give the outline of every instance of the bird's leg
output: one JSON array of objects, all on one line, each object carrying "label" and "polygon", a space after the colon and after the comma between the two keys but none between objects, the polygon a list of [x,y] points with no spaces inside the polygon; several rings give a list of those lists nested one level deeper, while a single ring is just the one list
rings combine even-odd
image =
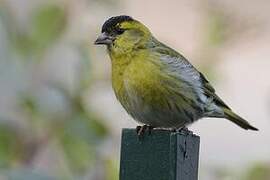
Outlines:
[{"label": "bird's leg", "polygon": [[136,129],[137,135],[140,137],[143,135],[147,127],[147,125],[142,125],[144,126],[137,126]]},{"label": "bird's leg", "polygon": [[184,126],[180,128],[179,127],[179,131],[189,131],[187,127],[186,126]]},{"label": "bird's leg", "polygon": [[136,129],[137,136],[139,133],[139,131],[141,131],[142,126],[137,126]]},{"label": "bird's leg", "polygon": [[182,127],[177,130],[177,131],[186,135],[191,134],[192,134],[192,132],[188,130],[189,129],[185,126]]},{"label": "bird's leg", "polygon": [[152,131],[154,128],[153,126],[147,126],[147,129],[145,130],[148,130],[148,135],[151,135]]},{"label": "bird's leg", "polygon": [[136,129],[137,134],[139,137],[144,136],[142,135],[146,132],[144,131],[148,131],[149,135],[150,135],[154,127],[148,125],[145,125],[141,126],[137,126]]}]

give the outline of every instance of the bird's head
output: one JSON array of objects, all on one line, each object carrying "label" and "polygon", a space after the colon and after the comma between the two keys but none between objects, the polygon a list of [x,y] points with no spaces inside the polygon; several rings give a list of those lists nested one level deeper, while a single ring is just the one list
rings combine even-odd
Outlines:
[{"label": "bird's head", "polygon": [[111,50],[116,51],[120,51],[124,52],[129,50],[134,49],[137,47],[143,47],[151,37],[151,34],[147,27],[143,25],[143,24],[136,20],[135,20],[129,16],[121,15],[122,16],[117,16],[109,18],[103,25],[102,27],[101,34],[97,39],[95,42],[96,45],[107,45],[108,49]]}]

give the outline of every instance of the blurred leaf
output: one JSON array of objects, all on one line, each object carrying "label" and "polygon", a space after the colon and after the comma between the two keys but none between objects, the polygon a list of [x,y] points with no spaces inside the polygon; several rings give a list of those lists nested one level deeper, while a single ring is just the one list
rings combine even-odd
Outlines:
[{"label": "blurred leaf", "polygon": [[117,162],[111,159],[108,159],[106,162],[105,167],[106,165],[106,180],[119,180],[119,175],[118,171],[119,173],[118,164],[116,163]]},{"label": "blurred leaf", "polygon": [[209,17],[208,33],[209,43],[213,45],[219,45],[224,42],[225,38],[225,28],[226,30],[225,24],[225,20],[222,14],[214,13],[212,13]]},{"label": "blurred leaf", "polygon": [[[83,132],[87,132],[88,136],[87,135],[88,140],[92,140],[92,144],[95,141],[105,137],[108,133],[108,129],[107,128],[100,118],[92,112],[87,111],[82,99],[81,94],[80,94],[73,97],[69,97],[67,98],[71,101],[70,104],[72,104],[73,114],[74,114],[72,118],[73,120],[69,122],[72,123],[76,123],[81,129],[77,131],[77,135]],[[72,126],[68,126],[71,127],[77,127],[74,125]],[[81,92],[76,92],[79,93]]]},{"label": "blurred leaf", "polygon": [[49,5],[44,5],[40,7],[33,13],[32,20],[26,29],[26,30],[19,27],[15,20],[9,16],[5,22],[12,40],[12,44],[19,53],[27,57],[27,59],[31,59],[32,56],[41,53],[59,38],[63,34],[66,27],[67,21],[67,14],[64,9],[60,7],[55,4]]},{"label": "blurred leaf", "polygon": [[17,34],[13,34],[13,39],[15,42],[13,44],[16,50],[21,54],[25,56],[31,55],[33,53],[34,49],[33,47],[35,47],[35,43],[33,41],[29,36],[30,35],[24,34],[26,33],[17,32]]},{"label": "blurred leaf", "polygon": [[103,138],[108,135],[108,130],[106,126],[102,123],[101,119],[99,119],[93,116],[88,122],[88,128],[92,130],[92,132],[94,132],[96,136],[101,137],[99,138]]},{"label": "blurred leaf", "polygon": [[245,178],[243,179],[246,180],[269,180],[270,178],[270,165],[268,164],[259,164],[255,165],[251,168],[250,169],[247,174]]},{"label": "blurred leaf", "polygon": [[79,91],[82,91],[88,88],[89,88],[90,82],[91,84],[91,79],[92,77],[90,73],[91,73],[91,60],[89,54],[89,49],[88,44],[85,48],[85,46],[80,46],[78,47],[78,51],[80,54],[81,58],[79,70],[79,78],[80,80],[78,85],[79,89]]},{"label": "blurred leaf", "polygon": [[119,5],[119,1],[111,0],[88,0],[89,2],[89,3],[93,4],[93,2],[95,2],[100,6],[109,7],[111,10],[111,8],[115,8]]},{"label": "blurred leaf", "polygon": [[35,48],[44,48],[46,47],[53,42],[58,38],[59,38],[66,26],[67,17],[65,16],[67,15],[63,8],[58,7],[60,6],[54,5],[46,5],[48,6],[43,6],[39,8],[36,12],[33,17],[32,26],[32,32],[31,37],[33,41],[34,41],[36,46]]},{"label": "blurred leaf", "polygon": [[67,160],[71,169],[78,173],[80,173],[85,172],[92,163],[94,159],[94,152],[90,145],[86,142],[81,139],[68,134],[66,134],[62,137],[61,141],[66,157]]},{"label": "blurred leaf", "polygon": [[108,131],[106,127],[102,124],[100,120],[96,119],[93,117],[89,117],[84,114],[78,113],[79,114],[74,114],[75,117],[74,117],[69,120],[65,122],[65,133],[69,134],[70,135],[81,139],[89,143],[90,144],[95,145],[99,144],[108,133]]},{"label": "blurred leaf", "polygon": [[33,97],[29,95],[23,95],[21,98],[20,105],[21,103],[21,107],[23,107],[23,109],[32,114],[33,114],[39,111],[38,109],[38,105],[34,98],[35,97]]},{"label": "blurred leaf", "polygon": [[20,150],[22,150],[22,143],[20,142],[20,138],[17,133],[16,128],[6,123],[2,123],[4,122],[0,123],[0,167],[2,168],[6,168],[11,166],[22,158],[21,154],[22,155]]},{"label": "blurred leaf", "polygon": [[16,145],[17,147],[16,139],[17,139],[15,134],[13,134],[9,127],[5,126],[2,123],[0,126],[0,162],[0,166],[1,168],[10,166],[11,161],[13,158],[16,159],[13,155],[15,155]]},{"label": "blurred leaf", "polygon": [[67,160],[71,169],[77,172],[82,172],[86,171],[95,159],[95,153],[97,145],[102,141],[104,137],[107,133],[107,129],[100,123],[95,121],[94,119],[90,118],[83,113],[74,113],[75,117],[65,122],[65,126],[63,130],[61,141]]},{"label": "blurred leaf", "polygon": [[45,124],[41,121],[39,120],[43,117],[41,117],[39,105],[35,97],[28,94],[24,94],[20,96],[19,97],[19,105],[21,109],[27,115],[27,119],[30,123],[33,128],[37,128]]},{"label": "blurred leaf", "polygon": [[235,169],[230,169],[224,166],[215,166],[210,168],[212,176],[213,176],[213,179],[220,180],[237,180],[235,179],[239,180],[239,178],[236,172],[235,173]]}]

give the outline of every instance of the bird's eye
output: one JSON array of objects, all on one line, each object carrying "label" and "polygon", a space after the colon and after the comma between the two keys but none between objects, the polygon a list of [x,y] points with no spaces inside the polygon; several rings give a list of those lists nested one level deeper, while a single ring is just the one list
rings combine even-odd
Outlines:
[{"label": "bird's eye", "polygon": [[116,33],[119,35],[123,33],[124,33],[125,30],[121,28],[117,27],[119,28],[116,28]]}]

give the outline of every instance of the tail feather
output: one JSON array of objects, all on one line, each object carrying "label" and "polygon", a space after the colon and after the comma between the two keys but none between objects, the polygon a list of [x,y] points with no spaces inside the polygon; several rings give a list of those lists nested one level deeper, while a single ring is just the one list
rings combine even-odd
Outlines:
[{"label": "tail feather", "polygon": [[249,124],[249,122],[245,120],[236,114],[231,110],[226,108],[222,109],[224,110],[225,118],[226,118],[236,124],[244,129],[248,130],[252,130],[257,131],[259,130],[255,127]]}]

